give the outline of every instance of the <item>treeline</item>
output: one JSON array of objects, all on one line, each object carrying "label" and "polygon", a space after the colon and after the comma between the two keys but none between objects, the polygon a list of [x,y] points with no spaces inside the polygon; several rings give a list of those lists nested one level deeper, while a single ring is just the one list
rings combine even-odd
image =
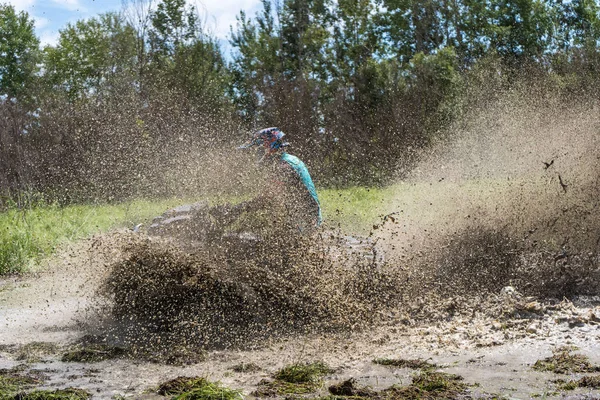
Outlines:
[{"label": "treeline", "polygon": [[262,11],[251,17],[241,11],[230,35],[231,54],[226,54],[198,11],[183,0],[128,0],[120,13],[109,13],[71,24],[61,30],[57,44],[42,49],[34,33],[33,21],[25,12],[17,13],[10,5],[0,5],[0,189],[3,193],[42,192],[69,201],[118,198],[141,194],[170,194],[164,171],[177,169],[177,160],[187,156],[207,154],[242,138],[242,132],[275,124],[288,133],[296,154],[307,161],[320,184],[379,184],[409,169],[422,149],[472,106],[481,107],[501,91],[527,83],[534,90],[554,90],[565,96],[597,96],[600,88],[599,67],[600,5],[594,0],[262,0]]}]

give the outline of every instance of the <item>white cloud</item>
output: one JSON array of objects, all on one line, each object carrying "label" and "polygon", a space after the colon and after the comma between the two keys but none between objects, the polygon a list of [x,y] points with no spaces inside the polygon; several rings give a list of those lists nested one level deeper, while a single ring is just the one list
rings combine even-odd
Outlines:
[{"label": "white cloud", "polygon": [[36,0],[5,0],[0,2],[1,3],[6,3],[10,4],[14,6],[16,10],[21,11],[30,9],[36,2]]},{"label": "white cloud", "polygon": [[236,27],[236,16],[239,15],[240,10],[244,10],[248,15],[253,17],[261,4],[260,0],[204,0],[197,3],[203,15],[206,14],[207,20],[207,28],[216,36],[221,39],[227,38],[230,32],[230,26]]},{"label": "white cloud", "polygon": [[50,20],[46,18],[42,17],[33,16],[35,27],[38,31],[46,27],[50,24]]},{"label": "white cloud", "polygon": [[70,11],[78,11],[85,12],[86,8],[81,5],[79,0],[52,0],[52,2]]},{"label": "white cloud", "polygon": [[50,46],[55,46],[58,42],[59,37],[59,33],[55,31],[46,30],[41,33],[40,37],[40,41],[41,47]]}]

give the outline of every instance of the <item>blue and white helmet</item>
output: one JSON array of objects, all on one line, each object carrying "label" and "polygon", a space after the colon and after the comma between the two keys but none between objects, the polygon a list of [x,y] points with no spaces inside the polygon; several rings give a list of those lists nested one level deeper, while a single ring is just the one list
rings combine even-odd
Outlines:
[{"label": "blue and white helmet", "polygon": [[253,134],[251,140],[238,148],[242,149],[246,149],[255,146],[262,146],[266,148],[270,153],[275,152],[280,149],[289,145],[289,143],[283,141],[283,137],[286,135],[277,127],[272,127],[259,130]]}]

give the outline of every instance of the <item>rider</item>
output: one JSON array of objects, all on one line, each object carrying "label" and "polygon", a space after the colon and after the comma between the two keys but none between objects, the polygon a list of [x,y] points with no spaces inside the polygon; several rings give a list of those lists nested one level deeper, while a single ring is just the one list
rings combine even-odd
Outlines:
[{"label": "rider", "polygon": [[[276,191],[281,191],[280,186],[284,185],[285,195],[291,197],[291,201],[288,205],[288,211],[292,213],[294,218],[301,217],[314,227],[319,226],[322,222],[322,217],[319,199],[313,182],[306,166],[299,158],[287,153],[284,148],[290,144],[283,141],[284,134],[279,128],[271,127],[255,132],[250,141],[238,148],[245,149],[255,146],[264,146],[264,153],[261,158],[261,162],[268,162],[274,169],[275,179],[271,182]],[[300,223],[300,229],[307,228]]]}]

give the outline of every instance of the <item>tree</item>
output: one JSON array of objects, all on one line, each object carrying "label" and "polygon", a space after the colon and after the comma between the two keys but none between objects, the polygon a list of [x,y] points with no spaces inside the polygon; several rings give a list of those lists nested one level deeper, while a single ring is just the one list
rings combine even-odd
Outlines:
[{"label": "tree", "polygon": [[229,78],[229,73],[218,43],[204,31],[199,15],[195,7],[186,5],[185,0],[162,0],[150,17],[152,28],[149,33],[150,45],[150,63],[149,68],[154,81],[162,87],[167,84],[185,94],[189,99],[207,104],[215,110],[227,103],[226,95]]},{"label": "tree", "polygon": [[135,33],[131,27],[127,25],[119,14],[113,13],[107,13],[91,19],[78,21],[74,24],[68,24],[66,28],[60,31],[58,44],[54,47],[46,47],[46,77],[53,88],[65,91],[72,100],[99,93],[108,88],[115,79],[125,77],[131,81],[136,62]]},{"label": "tree", "polygon": [[0,95],[19,100],[23,100],[29,95],[28,91],[38,72],[37,62],[39,57],[39,42],[34,32],[34,22],[26,12],[16,13],[14,7],[0,4]]}]

